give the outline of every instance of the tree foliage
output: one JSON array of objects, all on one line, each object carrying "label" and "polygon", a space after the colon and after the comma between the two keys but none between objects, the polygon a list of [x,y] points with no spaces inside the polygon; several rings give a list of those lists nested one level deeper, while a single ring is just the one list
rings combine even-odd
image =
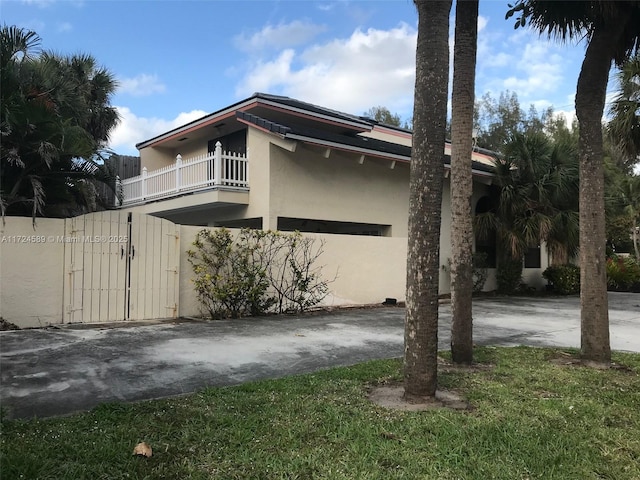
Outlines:
[{"label": "tree foliage", "polygon": [[528,247],[545,242],[552,254],[552,263],[559,264],[567,263],[577,251],[579,231],[577,198],[578,194],[578,167],[577,156],[578,134],[577,123],[570,128],[563,116],[555,114],[551,106],[539,114],[533,105],[527,110],[522,108],[515,93],[507,91],[501,93],[497,100],[487,93],[476,103],[475,121],[478,132],[478,145],[492,148],[497,153],[494,207],[491,211],[479,215],[476,219],[476,228],[482,236],[488,237],[490,231],[496,232],[504,262],[510,259],[521,259]]},{"label": "tree foliage", "polygon": [[512,135],[517,132],[550,132],[563,127],[567,129],[564,117],[555,115],[552,106],[539,113],[532,104],[526,112],[519,103],[517,93],[508,90],[501,93],[496,100],[488,91],[476,102],[474,114],[474,124],[477,134],[477,146],[483,148],[497,152],[501,152]]},{"label": "tree foliage", "polygon": [[322,253],[323,242],[310,237],[302,236],[299,232],[285,233],[270,231],[243,229],[234,237],[229,230],[222,228],[217,230],[203,229],[197,235],[187,255],[195,275],[193,281],[203,312],[214,318],[237,318],[248,315],[255,316],[269,313],[304,312],[320,303],[328,294],[328,281],[323,278],[322,267],[317,262]]},{"label": "tree foliage", "polygon": [[613,143],[618,148],[622,158],[622,164],[628,171],[640,161],[640,56],[637,52],[633,57],[629,58],[621,67],[616,76],[618,87],[618,92],[609,110],[611,118],[607,126],[609,137]]},{"label": "tree foliage", "polygon": [[518,0],[507,12],[506,19],[516,15],[515,29],[527,25],[540,32],[564,41],[568,39],[586,39],[587,46],[576,88],[576,114],[579,122],[580,204],[581,320],[581,352],[583,357],[589,360],[608,364],[611,359],[605,261],[606,257],[604,160],[603,137],[601,120],[604,110],[607,84],[611,64],[622,65],[640,47],[640,1],[584,1],[564,2],[536,0]]},{"label": "tree foliage", "polygon": [[0,147],[0,175],[1,187],[0,206],[2,214],[64,216],[92,211],[105,206],[100,185],[107,185],[114,191],[116,186],[114,172],[104,165],[104,159],[109,153],[106,148],[110,133],[119,120],[117,112],[109,103],[116,86],[115,78],[107,69],[100,67],[92,56],[83,54],[64,56],[40,50],[41,39],[35,32],[12,26],[3,26],[0,30],[1,103],[0,124],[2,139]]}]

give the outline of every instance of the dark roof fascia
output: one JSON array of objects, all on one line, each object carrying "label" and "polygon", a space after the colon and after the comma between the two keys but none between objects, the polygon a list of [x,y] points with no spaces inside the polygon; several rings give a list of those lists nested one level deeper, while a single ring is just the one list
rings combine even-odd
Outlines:
[{"label": "dark roof fascia", "polygon": [[271,133],[277,134],[283,136],[290,132],[291,132],[291,128],[271,121],[252,114],[247,112],[241,111],[236,111],[235,115],[238,120],[246,124],[251,124]]},{"label": "dark roof fascia", "polygon": [[[478,176],[487,176],[491,177],[495,176],[494,168],[490,166],[477,161],[472,161],[472,174]],[[444,168],[451,170],[451,157],[448,155],[444,155]]]},{"label": "dark roof fascia", "polygon": [[353,127],[362,131],[370,131],[373,126],[373,122],[357,116],[309,103],[297,100],[284,96],[280,96],[262,93],[255,93],[254,97],[260,99],[263,104],[277,107],[303,115],[316,117],[325,120],[341,123]]},{"label": "dark roof fascia", "polygon": [[183,131],[190,130],[202,124],[206,124],[218,117],[224,116],[256,103],[262,104],[268,107],[274,107],[300,114],[317,118],[326,121],[343,124],[352,128],[363,132],[371,130],[373,125],[369,122],[354,116],[315,105],[289,98],[261,93],[256,93],[250,97],[176,128],[147,140],[136,144],[136,149],[141,149],[178,134]]},{"label": "dark roof fascia", "polygon": [[152,144],[175,135],[183,131],[192,129],[200,124],[206,123],[216,118],[233,112],[239,109],[250,105],[255,102],[255,97],[252,96],[212,113],[206,115],[198,119],[192,121],[186,124],[163,133],[157,136],[139,143],[135,145],[138,150],[146,147]]},{"label": "dark roof fascia", "polygon": [[371,149],[347,144],[298,134],[292,133],[285,134],[286,139],[301,141],[303,142],[320,146],[358,153],[368,156],[373,156],[406,162],[410,162],[412,156],[408,155],[396,154],[379,150]]},{"label": "dark roof fascia", "polygon": [[402,133],[406,133],[411,135],[413,134],[413,130],[398,126],[389,124],[375,120],[365,116],[360,117],[360,118],[373,124],[373,125],[397,131]]},{"label": "dark roof fascia", "polygon": [[[246,112],[237,111],[235,116],[241,121],[267,132],[289,140],[293,140],[328,148],[332,148],[355,153],[409,163],[411,159],[411,147],[368,137],[357,136],[351,137],[314,130],[285,126]],[[472,174],[479,176],[494,176],[494,170],[492,166],[476,161],[472,161]],[[449,169],[451,161],[450,155],[443,155],[443,167]],[[365,143],[370,145],[358,145],[358,143]],[[384,149],[375,148],[377,146]]]}]

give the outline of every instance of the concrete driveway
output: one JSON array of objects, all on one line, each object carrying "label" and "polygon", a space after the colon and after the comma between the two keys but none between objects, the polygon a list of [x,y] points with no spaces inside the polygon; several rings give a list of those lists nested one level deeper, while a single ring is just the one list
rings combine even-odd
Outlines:
[{"label": "concrete driveway", "polygon": [[[399,357],[403,355],[403,332],[404,308],[368,308],[340,310],[328,313],[208,322],[192,321],[120,327],[78,325],[44,329],[0,332],[0,362],[1,376],[0,403],[10,418],[60,415],[89,409],[103,402],[143,400],[188,393],[207,386],[231,385],[253,380],[309,372],[334,366],[349,365],[372,359]],[[511,298],[485,298],[474,301],[474,340],[479,345],[579,346],[580,336],[579,298]],[[640,352],[640,294],[610,293],[611,344],[613,349]],[[440,307],[440,349],[448,348],[451,311],[449,304]]]}]

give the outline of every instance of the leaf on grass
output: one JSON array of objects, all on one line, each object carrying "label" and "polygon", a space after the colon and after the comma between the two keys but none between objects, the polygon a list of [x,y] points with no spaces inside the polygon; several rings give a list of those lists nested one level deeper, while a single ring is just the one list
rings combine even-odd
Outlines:
[{"label": "leaf on grass", "polygon": [[152,448],[146,442],[142,442],[137,445],[136,446],[133,451],[133,455],[143,456],[147,457],[151,457],[152,455]]}]

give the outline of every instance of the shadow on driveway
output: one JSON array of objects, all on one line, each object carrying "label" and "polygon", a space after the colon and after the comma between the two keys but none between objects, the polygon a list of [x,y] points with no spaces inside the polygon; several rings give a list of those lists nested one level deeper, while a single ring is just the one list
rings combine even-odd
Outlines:
[{"label": "shadow on driveway", "polygon": [[[305,373],[336,366],[350,365],[374,359],[401,357],[403,353],[403,336],[404,308],[380,308],[348,309],[297,316],[280,316],[224,321],[177,322],[116,327],[73,325],[55,328],[0,332],[1,404],[9,418],[44,417],[88,410],[103,402],[143,400],[190,393],[207,386],[227,386],[254,380]],[[474,300],[474,342],[479,345],[579,346],[580,324],[579,298],[551,298],[495,297]],[[640,352],[640,294],[610,294],[611,345],[614,349]],[[448,304],[440,306],[439,347],[448,349],[451,312]]]}]

